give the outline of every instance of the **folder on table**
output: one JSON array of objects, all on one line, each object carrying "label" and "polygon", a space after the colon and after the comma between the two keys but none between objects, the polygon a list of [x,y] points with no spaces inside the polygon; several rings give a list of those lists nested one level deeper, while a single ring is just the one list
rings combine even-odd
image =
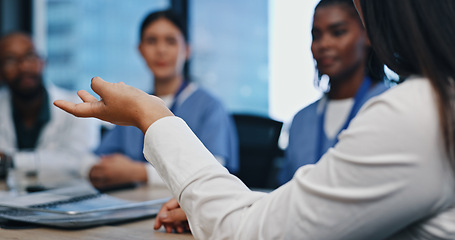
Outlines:
[{"label": "folder on table", "polygon": [[120,222],[156,216],[162,204],[166,202],[169,198],[140,202],[134,202],[118,198],[101,193],[88,184],[82,184],[84,185],[63,188],[33,193],[16,197],[4,199],[0,199],[0,218],[17,221],[63,228],[80,228]]}]

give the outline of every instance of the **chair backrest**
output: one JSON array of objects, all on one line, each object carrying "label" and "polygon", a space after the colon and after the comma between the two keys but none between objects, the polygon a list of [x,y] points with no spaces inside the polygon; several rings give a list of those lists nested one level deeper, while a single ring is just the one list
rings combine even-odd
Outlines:
[{"label": "chair backrest", "polygon": [[270,188],[270,182],[272,171],[274,164],[274,160],[280,155],[281,151],[278,145],[278,141],[283,123],[266,117],[260,116],[241,114],[233,114],[233,117],[236,124],[239,142],[240,168],[236,175],[250,188]]}]

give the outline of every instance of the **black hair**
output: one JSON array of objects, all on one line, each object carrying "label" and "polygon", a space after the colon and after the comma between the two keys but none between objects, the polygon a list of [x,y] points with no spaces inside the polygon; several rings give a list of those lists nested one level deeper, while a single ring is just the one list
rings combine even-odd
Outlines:
[{"label": "black hair", "polygon": [[13,30],[14,31],[10,31],[5,33],[0,36],[0,40],[2,40],[8,38],[12,36],[18,35],[22,35],[27,37],[31,39],[32,39],[32,37],[30,33],[29,32]]},{"label": "black hair", "polygon": [[[355,6],[352,0],[322,0],[316,5],[315,10],[316,10],[320,8],[335,5],[341,5],[346,4],[344,5],[354,12],[351,13],[357,16],[358,16]],[[359,21],[361,21],[360,19],[359,17]]]},{"label": "black hair", "polygon": [[[152,12],[147,15],[142,22],[140,26],[139,37],[140,41],[142,41],[143,35],[146,28],[157,20],[163,18],[168,20],[177,27],[180,31],[181,32],[186,44],[189,44],[187,28],[187,26],[183,21],[180,16],[175,13],[171,10],[167,9],[168,10],[164,10]],[[187,60],[184,65],[183,73],[184,77],[184,81],[190,81],[189,76],[189,64],[188,60]]]},{"label": "black hair", "polygon": [[438,96],[439,113],[445,144],[452,166],[455,170],[455,51],[454,45],[455,39],[455,1],[450,0],[360,0],[366,28],[372,44],[379,56],[390,69],[402,76],[421,75],[429,79]]},{"label": "black hair", "polygon": [[[385,80],[386,76],[384,70],[384,65],[382,61],[378,57],[374,51],[373,48],[369,48],[367,55],[366,62],[365,68],[366,66],[366,75],[370,77],[373,82],[380,82]],[[332,6],[337,5],[335,6],[345,7],[347,11],[351,12],[352,16],[357,19],[360,27],[363,28],[361,20],[357,12],[352,0],[322,0],[315,6],[315,11],[321,8],[326,7]],[[322,75],[319,71],[318,74],[319,78],[316,80],[315,84],[320,87],[320,80]]]},{"label": "black hair", "polygon": [[183,36],[186,42],[188,42],[188,38],[187,27],[184,23],[183,25],[183,20],[176,14],[171,10],[160,10],[162,11],[157,11],[149,13],[144,19],[141,24],[140,27],[139,38],[141,41],[145,30],[148,26],[154,22],[159,19],[164,18],[170,21],[171,22],[179,29]]}]

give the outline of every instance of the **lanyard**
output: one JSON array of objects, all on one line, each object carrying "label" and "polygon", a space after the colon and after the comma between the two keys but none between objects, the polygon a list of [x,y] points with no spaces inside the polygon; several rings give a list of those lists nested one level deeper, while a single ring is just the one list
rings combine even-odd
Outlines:
[{"label": "lanyard", "polygon": [[[349,126],[350,121],[354,118],[357,112],[361,106],[361,102],[366,95],[372,83],[370,77],[365,77],[359,89],[358,89],[354,98],[354,103],[346,120],[346,121],[336,136],[336,139],[334,143],[331,147],[337,143],[338,139],[338,134]],[[324,129],[325,117],[326,112],[328,103],[328,98],[324,104],[322,112],[319,116],[319,129],[317,139],[318,137],[318,146],[316,158],[315,160],[318,161],[322,156],[325,153],[324,148],[324,144],[326,140],[326,137]]]},{"label": "lanyard", "polygon": [[181,94],[188,84],[186,81],[183,81],[180,86],[178,90],[174,96],[173,102],[170,108],[169,109],[170,111],[174,113],[174,111],[176,107],[178,102],[178,98],[180,94]]}]

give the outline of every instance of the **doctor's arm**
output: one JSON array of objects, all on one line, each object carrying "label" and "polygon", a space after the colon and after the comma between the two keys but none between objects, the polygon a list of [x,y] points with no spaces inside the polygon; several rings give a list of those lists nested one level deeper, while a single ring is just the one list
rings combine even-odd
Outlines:
[{"label": "doctor's arm", "polygon": [[[416,146],[411,144],[407,139],[424,139],[419,134],[424,134],[428,139],[428,132],[420,133],[414,129],[422,129],[425,117],[409,115],[409,119],[405,119],[386,104],[379,104],[374,113],[352,122],[353,128],[346,132],[334,150],[328,152],[317,165],[310,165],[300,168],[290,182],[269,194],[250,191],[241,181],[221,166],[181,119],[174,117],[159,99],[126,85],[107,83],[96,77],[92,82],[92,89],[102,97],[100,101],[85,92],[78,92],[84,103],[76,104],[57,100],[54,104],[79,117],[95,117],[117,124],[137,126],[145,133],[144,154],[160,174],[188,217],[191,230],[197,239],[261,239],[265,238],[350,239],[365,239],[386,238],[424,215],[432,212],[441,197],[437,190],[441,179],[439,172],[442,168],[425,160],[432,145],[423,143]],[[391,123],[396,124],[404,134],[397,138]],[[377,145],[377,135],[386,139],[385,144]],[[432,193],[420,194],[422,184]],[[423,179],[421,174],[432,174],[432,179]]]}]

